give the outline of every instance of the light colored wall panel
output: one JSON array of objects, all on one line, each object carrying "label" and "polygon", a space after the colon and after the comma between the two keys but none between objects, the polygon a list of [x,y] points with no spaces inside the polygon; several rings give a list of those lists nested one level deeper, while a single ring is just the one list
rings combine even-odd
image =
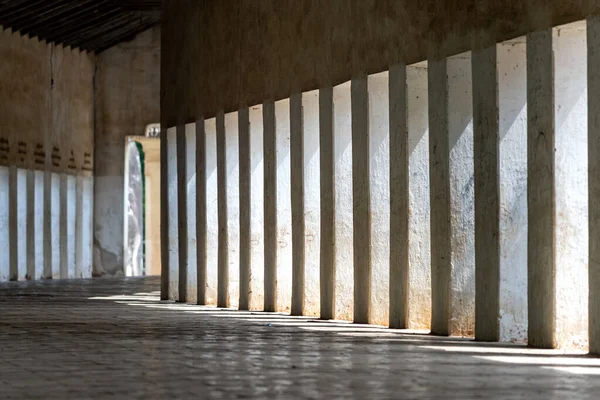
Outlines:
[{"label": "light colored wall panel", "polygon": [[352,156],[351,106],[350,83],[348,82],[334,88],[334,138],[335,160],[335,189],[336,267],[335,303],[336,307],[335,315],[336,319],[352,320],[354,311],[353,293],[354,289],[353,260],[353,227]]}]

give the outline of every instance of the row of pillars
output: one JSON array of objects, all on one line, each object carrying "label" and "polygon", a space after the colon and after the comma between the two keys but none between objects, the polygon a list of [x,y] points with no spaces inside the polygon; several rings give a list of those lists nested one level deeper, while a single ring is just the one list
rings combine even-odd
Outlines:
[{"label": "row of pillars", "polygon": [[62,174],[36,170],[26,170],[12,166],[0,168],[0,193],[4,211],[1,219],[0,234],[5,237],[5,247],[0,275],[2,279],[15,281],[20,280],[90,278],[92,274],[92,218],[93,178],[89,176]]},{"label": "row of pillars", "polygon": [[[556,201],[555,70],[552,29],[529,34],[526,38],[527,154],[527,339],[530,346],[549,348],[555,346],[557,247]],[[176,301],[207,304],[207,235],[212,217],[207,209],[206,133],[204,120],[200,118],[195,124],[170,128],[161,137],[162,167],[162,299],[167,300],[177,293]],[[475,339],[485,341],[498,341],[500,337],[501,229],[499,86],[497,46],[471,50],[472,84],[468,98],[472,98],[474,203]],[[453,270],[456,259],[454,231],[460,228],[453,206],[455,169],[464,167],[453,161],[450,112],[456,99],[450,97],[447,59],[429,61],[427,68],[429,144],[431,332],[438,335],[450,335]],[[410,165],[408,76],[409,66],[396,64],[389,71],[389,272],[389,327],[403,329],[409,326],[411,260],[410,255]],[[372,185],[373,168],[368,77],[364,76],[351,80],[351,156],[353,303],[353,322],[372,323],[373,284],[373,204],[380,199],[373,196]],[[587,23],[588,62],[589,252],[589,335],[591,352],[600,353],[600,214],[600,107],[600,18],[591,18]],[[334,126],[334,88],[319,89],[318,115],[320,171],[320,237],[319,278],[320,318],[336,318],[336,268],[336,233],[339,215],[336,211],[336,134]],[[291,232],[292,244],[291,315],[304,315],[306,301],[306,193],[303,96],[296,93],[289,98]],[[263,311],[276,311],[278,299],[278,178],[277,122],[274,102],[265,102],[262,108],[263,149],[264,264]],[[250,123],[249,108],[238,111],[239,163],[239,217],[239,309],[248,309],[255,292],[253,288],[251,216],[253,205]],[[229,307],[230,244],[228,205],[227,158],[225,116],[221,112],[216,118],[218,255],[217,306]],[[195,178],[195,193],[189,198],[189,183]],[[197,245],[190,251],[190,234]]]}]

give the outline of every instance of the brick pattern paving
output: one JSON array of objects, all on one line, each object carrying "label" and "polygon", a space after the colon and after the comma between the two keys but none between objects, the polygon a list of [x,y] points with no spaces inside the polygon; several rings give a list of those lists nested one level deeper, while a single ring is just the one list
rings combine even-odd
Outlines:
[{"label": "brick pattern paving", "polygon": [[0,399],[50,398],[54,399],[115,398],[161,399],[168,398],[261,399],[265,398],[450,399],[482,398],[527,399],[597,399],[600,393],[600,360],[583,356],[566,357],[552,351],[528,350],[518,346],[485,346],[467,340],[419,335],[377,327],[286,316],[281,314],[253,313],[159,302],[157,278],[127,279],[108,279],[9,283],[0,285]]}]

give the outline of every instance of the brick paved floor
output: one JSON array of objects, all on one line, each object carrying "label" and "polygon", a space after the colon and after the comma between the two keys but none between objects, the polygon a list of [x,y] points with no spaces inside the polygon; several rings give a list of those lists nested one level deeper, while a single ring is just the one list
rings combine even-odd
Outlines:
[{"label": "brick paved floor", "polygon": [[114,398],[162,399],[171,398],[346,398],[369,399],[392,398],[434,399],[500,398],[509,399],[600,399],[600,360],[583,356],[568,357],[553,351],[536,351],[517,346],[487,346],[466,340],[431,337],[369,326],[330,322],[272,314],[242,312],[158,302],[158,278],[11,283],[0,285],[0,399],[49,398],[61,399]]}]

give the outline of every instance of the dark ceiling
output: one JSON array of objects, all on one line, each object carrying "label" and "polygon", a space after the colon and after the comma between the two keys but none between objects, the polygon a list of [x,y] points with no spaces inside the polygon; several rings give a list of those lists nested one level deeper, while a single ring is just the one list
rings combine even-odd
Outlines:
[{"label": "dark ceiling", "polygon": [[139,33],[159,23],[161,0],[0,0],[0,25],[30,36],[58,44],[97,53],[107,49],[123,41],[129,40]]}]

